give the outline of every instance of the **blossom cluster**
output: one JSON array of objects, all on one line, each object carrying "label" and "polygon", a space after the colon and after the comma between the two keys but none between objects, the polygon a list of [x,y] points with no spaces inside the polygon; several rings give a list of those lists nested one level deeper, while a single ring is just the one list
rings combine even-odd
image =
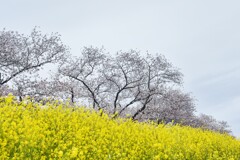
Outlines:
[{"label": "blossom cluster", "polygon": [[240,141],[226,134],[222,134],[209,131],[204,131],[200,129],[194,129],[190,127],[183,127],[178,125],[170,126],[172,125],[156,124],[151,122],[145,123],[141,123],[130,120],[132,119],[114,118],[114,119],[101,111],[97,112],[93,110],[82,107],[71,107],[69,104],[57,102],[47,103],[43,108],[41,104],[27,101],[17,102],[13,96],[9,96],[0,98],[0,159],[87,159],[91,160],[104,159],[108,160],[119,159],[148,160],[152,159],[175,160],[207,160],[240,160]]}]

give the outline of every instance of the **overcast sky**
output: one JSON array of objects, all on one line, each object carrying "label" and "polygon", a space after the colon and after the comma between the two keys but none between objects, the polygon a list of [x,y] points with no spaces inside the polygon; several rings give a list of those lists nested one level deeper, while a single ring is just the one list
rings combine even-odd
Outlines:
[{"label": "overcast sky", "polygon": [[148,0],[74,0],[42,0],[37,2],[32,0],[6,0],[1,2],[0,17],[0,29],[14,30],[23,33],[29,34],[35,26],[40,26],[40,30],[44,33],[59,32],[62,36],[64,43],[70,47],[72,54],[78,55],[83,47],[92,45],[99,47],[104,46],[107,51],[112,52],[133,49],[141,50],[143,55],[147,50],[151,53],[160,53],[164,55],[172,62],[174,66],[178,67],[184,75],[184,90],[192,93],[197,100],[197,108],[198,112],[212,115],[219,120],[226,120],[231,125],[234,135],[240,137],[240,0]]}]

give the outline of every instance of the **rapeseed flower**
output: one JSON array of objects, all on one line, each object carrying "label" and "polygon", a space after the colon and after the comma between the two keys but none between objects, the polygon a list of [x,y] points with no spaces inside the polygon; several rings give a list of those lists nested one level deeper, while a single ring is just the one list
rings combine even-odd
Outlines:
[{"label": "rapeseed flower", "polygon": [[135,122],[130,119],[117,118],[114,116],[109,116],[102,111],[98,112],[84,107],[80,107],[72,109],[69,104],[57,102],[47,103],[44,107],[39,103],[32,103],[30,99],[22,102],[17,102],[11,94],[10,96],[0,98],[0,159],[86,159],[107,159],[112,160],[117,159],[149,159],[184,160],[188,159],[197,160],[205,159],[218,160],[240,160],[240,141],[226,134],[222,134],[209,131],[204,131],[200,129],[194,129],[190,127],[183,127],[178,125],[168,126],[161,124],[157,125],[151,122],[147,123],[141,123]]}]

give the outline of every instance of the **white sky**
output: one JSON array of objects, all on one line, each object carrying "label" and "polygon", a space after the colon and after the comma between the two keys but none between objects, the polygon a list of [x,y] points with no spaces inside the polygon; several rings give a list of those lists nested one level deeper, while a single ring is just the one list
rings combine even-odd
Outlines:
[{"label": "white sky", "polygon": [[226,120],[231,125],[234,135],[240,136],[240,46],[240,1],[236,0],[174,0],[165,1],[161,0],[88,0],[84,1],[80,0],[43,0],[39,1],[27,0],[2,0],[0,4],[0,29],[12,30],[27,34],[30,33],[34,26],[40,26],[40,30],[44,33],[59,32],[62,36],[62,41],[71,48],[72,54],[77,55],[83,47],[92,45],[99,47],[104,46],[108,51],[113,52],[120,50],[136,49],[141,50],[143,54],[147,50],[151,53],[160,53],[165,55],[185,75],[184,80],[185,82],[184,87],[186,92],[192,92],[197,100],[197,108],[198,112],[212,115],[219,120]]}]

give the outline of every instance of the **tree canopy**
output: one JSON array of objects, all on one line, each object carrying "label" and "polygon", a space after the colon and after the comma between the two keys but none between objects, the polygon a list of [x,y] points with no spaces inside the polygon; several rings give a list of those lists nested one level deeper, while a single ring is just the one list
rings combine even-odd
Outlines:
[{"label": "tree canopy", "polygon": [[[89,106],[97,110],[102,110],[108,113],[124,117],[128,114],[134,120],[145,121],[152,120],[165,123],[172,122],[222,132],[230,132],[229,127],[225,121],[217,121],[213,117],[203,114],[197,117],[195,114],[196,109],[194,101],[190,93],[184,93],[181,89],[183,82],[183,74],[162,55],[158,54],[153,55],[147,52],[144,53],[136,50],[122,51],[115,53],[107,53],[104,48],[91,47],[84,47],[79,57],[70,56],[68,47],[62,43],[60,35],[56,33],[49,34],[43,34],[35,28],[28,36],[12,31],[0,30],[0,95],[3,96],[12,93],[21,101],[23,97],[28,95],[36,99],[34,101],[40,101],[45,98],[49,98],[65,100],[69,99],[73,103],[80,102]],[[57,64],[58,69],[47,79],[42,78],[39,72],[46,64]]]}]

